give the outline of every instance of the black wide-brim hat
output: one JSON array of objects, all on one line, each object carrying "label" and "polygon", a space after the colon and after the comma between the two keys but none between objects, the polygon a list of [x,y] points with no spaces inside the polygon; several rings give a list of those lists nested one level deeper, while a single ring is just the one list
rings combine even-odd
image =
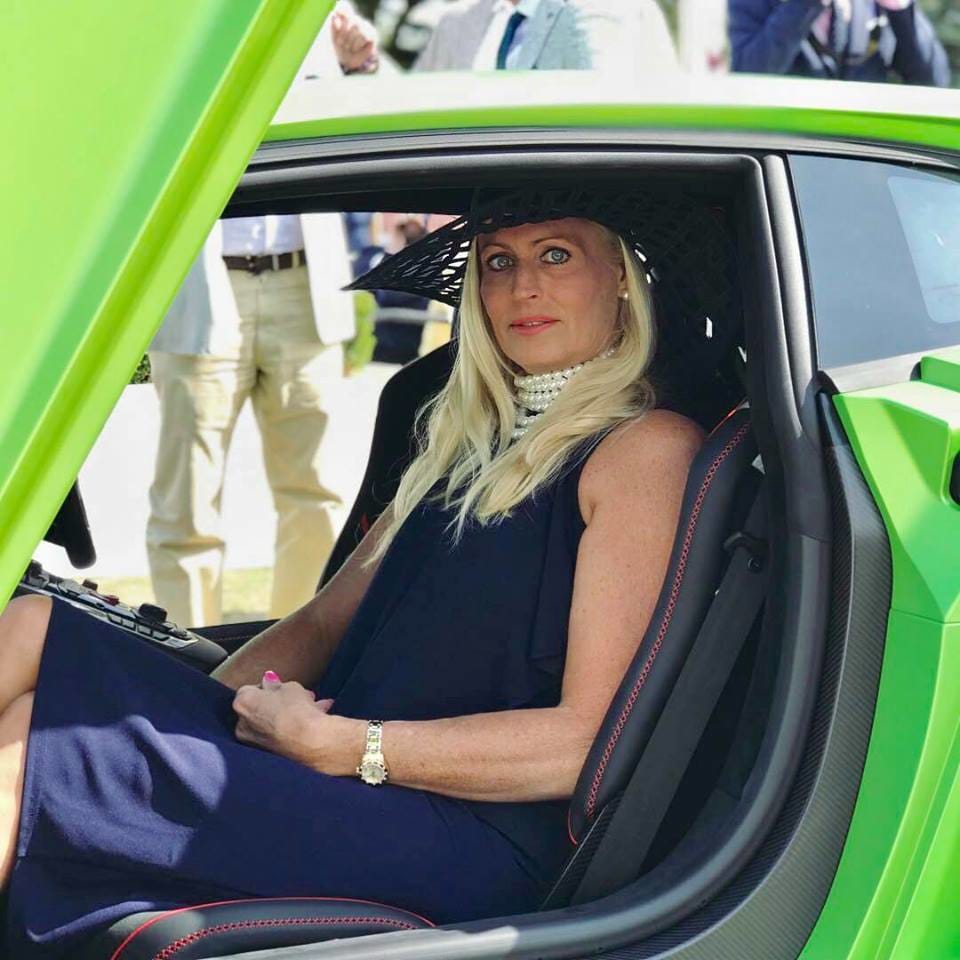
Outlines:
[{"label": "black wide-brim hat", "polygon": [[347,286],[346,290],[394,290],[413,294],[459,307],[470,245],[477,236],[520,225],[572,218],[588,219],[607,227],[620,236],[642,259],[646,259],[640,234],[643,222],[638,216],[639,212],[622,191],[586,190],[579,188],[546,189],[531,186],[506,192],[474,191],[469,212],[391,256]]},{"label": "black wide-brim hat", "polygon": [[[344,288],[350,290],[389,290],[405,292],[459,307],[470,246],[475,237],[511,227],[573,217],[595,221],[616,233],[642,260],[654,299],[658,342],[656,365],[668,370],[666,380],[714,379],[741,337],[741,311],[738,292],[735,229],[727,209],[705,195],[691,192],[687,185],[619,182],[589,188],[567,184],[515,185],[509,189],[473,190],[468,212],[391,256]],[[730,393],[735,394],[740,385],[733,384]]]}]

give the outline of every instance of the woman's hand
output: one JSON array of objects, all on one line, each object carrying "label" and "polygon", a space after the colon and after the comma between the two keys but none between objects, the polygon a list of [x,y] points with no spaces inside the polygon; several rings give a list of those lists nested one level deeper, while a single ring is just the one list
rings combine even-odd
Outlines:
[{"label": "woman's hand", "polygon": [[334,701],[328,699],[316,700],[314,694],[295,681],[283,682],[268,670],[260,686],[245,685],[238,689],[232,706],[237,716],[235,735],[240,742],[284,756],[321,772],[333,775],[348,775],[354,773],[363,750],[365,725],[361,720],[328,715]]}]

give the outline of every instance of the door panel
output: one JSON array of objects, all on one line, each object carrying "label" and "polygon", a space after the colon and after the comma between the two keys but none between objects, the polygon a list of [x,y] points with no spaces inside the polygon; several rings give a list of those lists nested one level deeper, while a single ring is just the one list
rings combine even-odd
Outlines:
[{"label": "door panel", "polygon": [[959,353],[951,361],[929,358],[921,364],[921,380],[837,396],[836,407],[887,528],[893,560],[892,608],[887,626],[881,682],[860,793],[833,889],[803,957],[812,960],[843,955],[851,958],[945,956],[944,945],[957,943],[960,925],[947,890],[956,890],[960,829],[958,787],[957,717],[960,713],[960,650],[957,645],[960,614],[960,511],[949,492],[953,463],[960,448],[960,395],[948,385],[957,378]]}]

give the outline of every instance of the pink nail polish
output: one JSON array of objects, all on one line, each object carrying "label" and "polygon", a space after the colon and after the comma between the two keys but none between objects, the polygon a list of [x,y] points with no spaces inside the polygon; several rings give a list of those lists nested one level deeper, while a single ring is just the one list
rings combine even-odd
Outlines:
[{"label": "pink nail polish", "polygon": [[266,670],[263,675],[263,680],[270,682],[280,682],[280,678],[278,674],[272,670]]}]

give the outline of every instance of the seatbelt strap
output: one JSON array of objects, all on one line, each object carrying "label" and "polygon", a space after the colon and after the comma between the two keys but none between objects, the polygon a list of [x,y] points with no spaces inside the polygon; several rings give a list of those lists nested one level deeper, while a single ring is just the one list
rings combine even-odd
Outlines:
[{"label": "seatbelt strap", "polygon": [[768,576],[766,553],[767,503],[762,487],[741,532],[728,539],[726,546],[733,551],[728,567],[675,685],[612,818],[570,902],[576,904],[590,901],[618,890],[637,877],[760,610],[764,598]]}]

